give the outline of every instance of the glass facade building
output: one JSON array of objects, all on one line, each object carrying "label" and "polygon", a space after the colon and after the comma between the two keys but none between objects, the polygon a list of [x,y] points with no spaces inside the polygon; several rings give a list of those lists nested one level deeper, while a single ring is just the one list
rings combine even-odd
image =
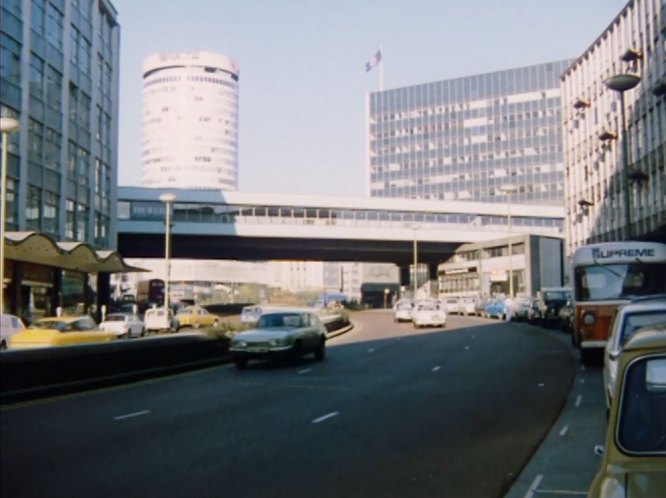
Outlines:
[{"label": "glass facade building", "polygon": [[0,114],[20,121],[20,131],[9,136],[6,208],[6,231],[39,231],[61,241],[85,242],[96,248],[114,248],[116,243],[115,214],[111,210],[115,203],[117,178],[119,33],[116,10],[108,0],[1,0],[0,67]]},{"label": "glass facade building", "polygon": [[507,203],[507,194],[499,189],[509,183],[518,187],[512,202],[528,204],[561,205],[564,198],[564,176],[560,100],[560,76],[572,62],[567,60],[370,93],[367,100],[368,132],[368,183],[370,196],[379,197],[496,202]]}]

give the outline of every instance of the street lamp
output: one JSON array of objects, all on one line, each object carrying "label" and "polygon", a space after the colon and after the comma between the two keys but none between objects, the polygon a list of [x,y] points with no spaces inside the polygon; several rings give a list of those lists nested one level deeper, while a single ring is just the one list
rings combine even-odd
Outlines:
[{"label": "street lamp", "polygon": [[0,314],[4,312],[4,267],[5,225],[7,205],[6,194],[7,161],[8,151],[8,135],[19,130],[20,123],[15,119],[3,116],[0,120],[0,130],[2,137],[1,177],[0,181],[1,185],[0,190],[1,211],[0,218]]},{"label": "street lamp", "polygon": [[418,281],[418,275],[417,271],[418,261],[417,233],[417,226],[412,224],[413,236],[413,266],[414,270],[413,281],[413,299],[415,303],[417,299]]},{"label": "street lamp", "polygon": [[508,184],[500,187],[500,191],[508,195],[508,251],[509,283],[509,298],[513,298],[513,276],[512,253],[512,244],[511,240],[512,232],[511,203],[511,195],[517,191],[517,187],[514,185]]},{"label": "street lamp", "polygon": [[621,129],[622,133],[621,137],[622,145],[622,176],[624,185],[625,221],[625,230],[626,240],[632,239],[631,220],[631,205],[628,169],[629,165],[627,136],[625,111],[624,92],[634,88],[638,85],[641,80],[639,76],[631,74],[619,74],[604,80],[604,84],[610,89],[620,94],[621,119]]},{"label": "street lamp", "polygon": [[171,204],[175,201],[176,197],[174,193],[164,193],[159,196],[160,201],[164,202],[166,206],[166,219],[165,242],[165,251],[166,273],[165,283],[164,306],[168,315],[169,306],[170,286],[170,255],[171,251],[170,234],[171,225],[170,218]]}]

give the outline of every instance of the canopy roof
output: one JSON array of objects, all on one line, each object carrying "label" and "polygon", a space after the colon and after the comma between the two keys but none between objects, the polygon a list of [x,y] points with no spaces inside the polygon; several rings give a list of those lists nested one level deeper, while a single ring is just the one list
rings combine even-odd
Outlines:
[{"label": "canopy roof", "polygon": [[34,232],[5,232],[5,259],[45,265],[63,269],[91,273],[107,272],[111,273],[128,272],[141,272],[149,270],[128,265],[118,252],[109,250],[94,250],[90,245],[79,242],[57,242],[45,234]]}]

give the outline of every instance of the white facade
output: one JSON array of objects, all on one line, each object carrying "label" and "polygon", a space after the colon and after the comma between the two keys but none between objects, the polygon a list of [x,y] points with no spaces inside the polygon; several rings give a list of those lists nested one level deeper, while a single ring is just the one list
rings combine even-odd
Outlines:
[{"label": "white facade", "polygon": [[156,54],[144,59],[143,71],[142,162],[141,182],[144,187],[238,190],[238,86],[239,72],[237,64],[227,56],[208,52]]},{"label": "white facade", "polygon": [[[577,247],[589,243],[637,238],[658,240],[666,229],[666,86],[666,6],[663,0],[631,0],[597,39],[562,75],[562,110],[565,164],[566,253],[571,255]],[[641,80],[635,88],[626,90],[623,95],[626,118],[626,135],[628,147],[627,168],[623,166],[623,130],[621,93],[608,88],[605,82],[610,78],[622,74],[637,75]],[[626,228],[629,218],[630,234]]]}]

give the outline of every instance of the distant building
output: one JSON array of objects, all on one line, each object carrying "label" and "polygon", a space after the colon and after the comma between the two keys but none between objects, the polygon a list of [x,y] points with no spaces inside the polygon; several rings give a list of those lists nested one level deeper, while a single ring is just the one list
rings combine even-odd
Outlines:
[{"label": "distant building", "polygon": [[238,190],[238,90],[239,72],[238,65],[226,55],[198,51],[187,53],[163,53],[150,56],[143,62],[143,106],[142,131],[143,141],[141,183],[143,187]]},{"label": "distant building", "polygon": [[378,197],[507,202],[507,194],[501,191],[502,185],[511,184],[518,187],[512,201],[527,204],[560,205],[564,197],[564,180],[559,77],[572,61],[567,60],[369,93],[367,102],[368,128],[368,187],[370,196]]},{"label": "distant building", "polygon": [[[629,2],[587,50],[567,68],[562,77],[562,95],[566,177],[565,199],[566,215],[566,253],[570,255],[580,246],[589,243],[627,239],[627,207],[625,194],[629,194],[631,238],[666,240],[666,13],[664,1],[634,0]],[[630,74],[640,77],[639,85],[624,92],[628,151],[628,169],[623,166],[622,114],[620,94],[606,86],[605,81],[618,74]]]}]

